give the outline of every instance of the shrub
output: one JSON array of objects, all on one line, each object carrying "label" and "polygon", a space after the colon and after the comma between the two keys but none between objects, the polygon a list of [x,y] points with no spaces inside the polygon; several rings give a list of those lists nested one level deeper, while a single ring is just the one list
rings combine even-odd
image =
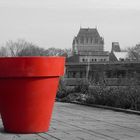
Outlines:
[{"label": "shrub", "polygon": [[106,87],[99,86],[92,88],[89,92],[89,94],[86,100],[86,103],[91,103],[96,104],[109,106],[122,108],[127,109],[129,109],[140,110],[140,87],[138,86],[134,86],[120,87],[118,86],[114,87]]},{"label": "shrub", "polygon": [[66,85],[65,81],[62,79],[60,81],[59,88],[57,96],[57,98],[64,102],[78,101],[81,102],[92,104],[104,105],[113,107],[117,107],[127,109],[140,110],[140,87],[139,85],[131,84],[127,86],[112,86],[114,87],[106,86],[105,82],[98,84],[93,83],[93,85],[89,84],[91,83],[85,84],[82,82],[77,86],[74,88],[68,88]]},{"label": "shrub", "polygon": [[86,97],[85,98],[85,94],[87,94],[89,87],[89,85],[88,84],[84,84],[83,81],[80,81],[80,84],[77,86],[73,88],[69,87],[66,85],[66,81],[62,78],[61,77],[58,90],[56,98],[57,98],[57,100],[64,102],[78,101],[82,102],[84,101]]},{"label": "shrub", "polygon": [[74,88],[70,88],[66,86],[66,82],[62,77],[59,82],[59,85],[56,97],[57,99],[61,99],[68,96],[69,94],[74,92]]},{"label": "shrub", "polygon": [[79,85],[75,86],[75,92],[79,92],[81,94],[87,94],[89,89],[90,83],[84,82],[82,79],[80,82],[79,80]]}]

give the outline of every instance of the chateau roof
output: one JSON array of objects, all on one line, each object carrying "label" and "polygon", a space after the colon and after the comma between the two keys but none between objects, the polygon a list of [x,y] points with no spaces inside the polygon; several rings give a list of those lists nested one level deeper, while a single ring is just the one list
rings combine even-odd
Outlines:
[{"label": "chateau roof", "polygon": [[79,32],[77,36],[77,37],[84,36],[98,37],[100,37],[100,36],[96,28],[80,28]]}]

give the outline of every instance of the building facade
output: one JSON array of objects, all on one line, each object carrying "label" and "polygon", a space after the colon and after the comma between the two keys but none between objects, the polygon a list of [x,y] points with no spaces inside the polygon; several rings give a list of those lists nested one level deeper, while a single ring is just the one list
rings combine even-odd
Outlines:
[{"label": "building facade", "polygon": [[140,63],[138,62],[109,62],[103,63],[103,62],[101,63],[93,63],[89,65],[86,63],[78,64],[80,63],[66,63],[66,74],[67,72],[66,82],[68,86],[72,86],[79,85],[81,81],[85,83],[85,84],[89,82],[92,84],[99,84],[104,82],[107,86],[119,86],[117,85],[124,86],[136,84],[140,84]]},{"label": "building facade", "polygon": [[72,48],[73,56],[78,55],[79,57],[79,61],[80,63],[85,62],[89,62],[91,63],[103,61],[109,61],[109,52],[105,52],[104,49],[104,40],[99,34],[97,29],[95,28],[80,28],[80,29],[76,37],[74,37],[72,45]]},{"label": "building facade", "polygon": [[[127,58],[128,54],[125,52],[121,52],[121,50],[118,42],[113,42],[112,44],[112,48],[111,53],[104,51],[104,40],[99,34],[97,29],[95,28],[81,28],[78,33],[76,37],[74,37],[72,45],[72,49],[73,55],[66,60],[66,73],[65,77],[67,85],[72,86],[78,85],[82,80],[86,83],[88,82],[99,83],[103,81],[109,86],[124,85],[126,86],[129,82],[134,80],[135,79],[139,79],[137,80],[140,81],[140,72],[139,67],[140,69],[140,63],[136,61],[130,60]],[[140,84],[140,83],[138,82],[136,83]]]}]

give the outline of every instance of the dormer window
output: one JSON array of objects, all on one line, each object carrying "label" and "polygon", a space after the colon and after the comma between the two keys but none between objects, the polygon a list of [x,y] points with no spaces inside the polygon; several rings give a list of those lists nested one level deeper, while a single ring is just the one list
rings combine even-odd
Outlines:
[{"label": "dormer window", "polygon": [[88,43],[88,38],[86,38],[86,43]]},{"label": "dormer window", "polygon": [[90,41],[92,44],[93,39],[91,37]]},{"label": "dormer window", "polygon": [[82,36],[80,39],[80,43],[84,43],[84,38]]},{"label": "dormer window", "polygon": [[124,61],[124,58],[119,58],[120,61]]},{"label": "dormer window", "polygon": [[95,43],[98,43],[98,38],[95,38]]}]

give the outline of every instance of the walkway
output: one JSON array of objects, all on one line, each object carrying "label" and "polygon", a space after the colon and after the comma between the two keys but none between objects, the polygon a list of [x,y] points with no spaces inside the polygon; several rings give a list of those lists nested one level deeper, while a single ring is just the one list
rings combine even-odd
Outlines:
[{"label": "walkway", "polygon": [[9,134],[2,132],[0,134],[0,140],[53,140],[140,140],[140,116],[136,115],[132,115],[118,112],[96,108],[78,105],[74,104],[62,103],[55,103],[55,106],[49,132],[45,133],[33,134],[27,134],[19,135]]}]

